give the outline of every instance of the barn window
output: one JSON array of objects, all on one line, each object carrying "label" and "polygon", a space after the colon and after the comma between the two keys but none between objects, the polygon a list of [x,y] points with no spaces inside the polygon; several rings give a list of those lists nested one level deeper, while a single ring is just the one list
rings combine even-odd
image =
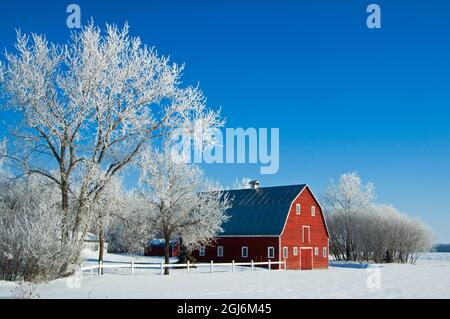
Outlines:
[{"label": "barn window", "polygon": [[311,209],[311,216],[313,216],[314,218],[315,214],[315,206],[312,206]]},{"label": "barn window", "polygon": [[286,259],[288,258],[288,247],[283,247],[283,258]]},{"label": "barn window", "polygon": [[299,215],[301,214],[301,205],[300,204],[296,204],[296,214]]},{"label": "barn window", "polygon": [[310,226],[303,226],[302,229],[302,242],[307,243],[311,242],[310,241]]},{"label": "barn window", "polygon": [[319,254],[319,248],[317,247],[315,247],[314,252],[314,253],[317,257]]},{"label": "barn window", "polygon": [[242,246],[241,253],[241,257],[243,258],[247,258],[248,256],[248,247],[246,246]]},{"label": "barn window", "polygon": [[223,257],[223,246],[218,246],[217,249],[217,256],[219,257]]},{"label": "barn window", "polygon": [[325,247],[323,247],[323,257],[326,258],[327,256],[327,248]]},{"label": "barn window", "polygon": [[274,247],[268,247],[268,257],[269,259],[274,258]]},{"label": "barn window", "polygon": [[205,246],[200,246],[199,251],[199,256],[205,256]]},{"label": "barn window", "polygon": [[298,247],[293,247],[293,256],[298,256]]}]

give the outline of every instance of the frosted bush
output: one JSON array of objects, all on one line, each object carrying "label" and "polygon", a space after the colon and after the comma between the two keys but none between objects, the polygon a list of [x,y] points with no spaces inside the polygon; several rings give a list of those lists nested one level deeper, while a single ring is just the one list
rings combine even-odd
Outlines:
[{"label": "frosted bush", "polygon": [[11,291],[11,292],[13,296],[14,297],[18,299],[36,299],[40,298],[40,296],[37,292],[37,288],[35,284],[29,282],[19,281]]},{"label": "frosted bush", "polygon": [[324,197],[328,212],[326,218],[330,236],[330,252],[336,260],[414,263],[420,252],[429,251],[432,246],[432,238],[431,231],[418,219],[413,218],[401,213],[392,206],[370,203],[374,197],[373,187],[370,183],[364,186],[356,173],[349,173],[341,176],[339,185],[332,184],[328,189]]},{"label": "frosted bush", "polygon": [[67,265],[77,262],[79,254],[79,248],[70,241],[63,243],[61,239],[61,211],[57,205],[53,204],[51,199],[52,195],[50,191],[45,191],[45,185],[40,184],[33,180],[2,185],[0,196],[0,279],[9,280],[42,281],[54,279],[64,274]]}]

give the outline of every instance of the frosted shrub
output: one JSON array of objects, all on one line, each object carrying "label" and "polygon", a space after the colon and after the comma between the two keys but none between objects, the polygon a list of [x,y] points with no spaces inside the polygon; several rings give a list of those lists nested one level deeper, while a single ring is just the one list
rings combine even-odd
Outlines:
[{"label": "frosted shrub", "polygon": [[60,275],[64,265],[70,260],[70,256],[75,252],[69,244],[63,244],[58,236],[60,232],[60,220],[58,217],[58,212],[53,209],[48,209],[39,205],[30,209],[21,208],[13,211],[14,215],[0,217],[0,251],[2,251],[0,258],[0,279],[12,280],[21,279],[28,281],[37,281],[53,279]]},{"label": "frosted shrub", "polygon": [[[209,244],[217,234],[223,230],[220,226],[230,218],[225,211],[231,206],[228,196],[219,190],[218,186],[205,178],[203,170],[197,165],[174,161],[169,144],[165,144],[162,152],[149,152],[142,157],[140,161],[141,174],[140,181],[142,196],[148,216],[147,225],[157,233],[161,233],[165,241],[165,263],[169,263],[169,247],[170,241],[181,237],[184,245],[192,250],[202,245]],[[165,274],[169,275],[169,268],[165,268]]]},{"label": "frosted shrub", "polygon": [[14,297],[18,299],[37,299],[41,296],[37,293],[36,289],[37,291],[36,285],[33,283],[21,281],[19,281],[16,285],[11,291],[11,292],[13,296]]},{"label": "frosted shrub", "polygon": [[429,251],[432,246],[432,236],[430,231],[419,219],[415,219],[401,213],[392,206],[370,203],[373,198],[372,186],[363,186],[359,177],[356,173],[342,174],[339,185],[331,185],[324,196],[328,212],[326,218],[330,236],[330,253],[338,260],[385,262],[414,263],[420,252]]},{"label": "frosted shrub", "polygon": [[432,244],[431,232],[421,221],[410,217],[397,211],[394,207],[386,205],[371,205],[368,210],[358,216],[358,220],[355,251],[358,260],[381,262],[389,262],[412,263],[416,261],[418,253],[431,250]]},{"label": "frosted shrub", "polygon": [[69,241],[62,243],[61,238],[61,210],[50,201],[51,195],[42,190],[41,185],[36,186],[32,180],[25,185],[18,183],[9,187],[3,187],[0,196],[0,279],[9,280],[41,281],[50,280],[62,275],[68,264],[76,262],[79,254],[79,249]]}]

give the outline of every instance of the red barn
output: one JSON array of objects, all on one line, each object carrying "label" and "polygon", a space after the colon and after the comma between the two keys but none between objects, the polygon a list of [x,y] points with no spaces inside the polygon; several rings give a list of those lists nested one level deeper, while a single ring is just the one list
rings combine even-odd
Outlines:
[{"label": "red barn", "polygon": [[216,237],[213,244],[192,252],[197,261],[208,262],[212,260],[216,262],[230,262],[269,261],[286,261],[287,269],[305,269],[328,268],[329,235],[321,207],[307,184],[298,185],[258,188],[258,181],[253,181],[251,189],[231,190],[227,192],[233,206],[226,211],[230,218],[222,227],[224,231]]}]

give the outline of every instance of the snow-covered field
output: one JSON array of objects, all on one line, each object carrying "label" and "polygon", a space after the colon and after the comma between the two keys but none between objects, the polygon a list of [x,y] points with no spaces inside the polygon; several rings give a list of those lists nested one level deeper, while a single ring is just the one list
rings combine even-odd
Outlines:
[{"label": "snow-covered field", "polygon": [[[415,265],[388,264],[378,265],[350,264],[332,262],[329,270],[297,271],[275,271],[259,270],[251,273],[247,268],[241,268],[232,274],[228,269],[215,268],[218,272],[213,274],[207,273],[209,268],[194,270],[192,274],[186,275],[186,269],[172,270],[171,276],[161,276],[157,270],[137,270],[132,277],[129,269],[114,270],[110,269],[104,276],[91,276],[87,273],[84,274],[79,288],[69,288],[70,284],[75,284],[73,280],[61,279],[38,285],[37,292],[41,298],[450,298],[450,253],[430,253],[422,255]],[[107,254],[106,260],[110,262],[159,262],[159,258]],[[0,298],[12,298],[11,290],[15,283],[0,281]]]}]

